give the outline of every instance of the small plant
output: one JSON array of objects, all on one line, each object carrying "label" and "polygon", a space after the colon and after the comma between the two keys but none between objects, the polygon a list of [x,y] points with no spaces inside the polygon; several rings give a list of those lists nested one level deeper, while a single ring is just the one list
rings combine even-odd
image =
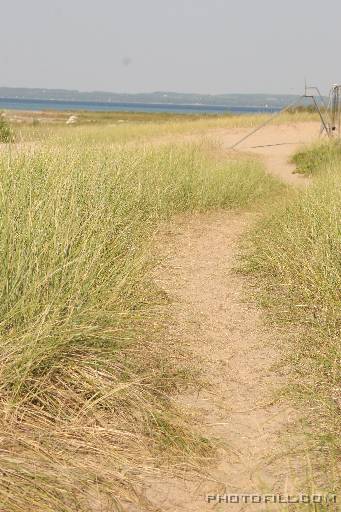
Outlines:
[{"label": "small plant", "polygon": [[8,143],[12,141],[13,141],[13,134],[8,122],[5,117],[3,113],[0,113],[0,142],[4,143]]},{"label": "small plant", "polygon": [[306,174],[310,175],[315,174],[325,167],[331,164],[332,161],[341,157],[341,147],[338,141],[328,141],[321,144],[316,145],[298,152],[293,156],[292,161],[296,166],[296,172],[302,174]]}]

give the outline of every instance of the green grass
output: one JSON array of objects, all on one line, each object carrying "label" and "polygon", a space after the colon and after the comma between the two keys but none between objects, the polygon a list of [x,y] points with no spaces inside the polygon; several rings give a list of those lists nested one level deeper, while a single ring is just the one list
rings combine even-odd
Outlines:
[{"label": "green grass", "polygon": [[[123,111],[111,112],[102,112],[78,111],[71,113],[77,116],[77,120],[78,124],[102,124],[125,123],[158,123],[183,122],[216,119],[220,118],[223,119],[230,116],[230,114],[183,114],[179,113],[157,112],[153,113],[145,112],[127,112]],[[61,121],[65,121],[71,114],[67,112],[60,115]]]},{"label": "green grass", "polygon": [[292,161],[296,166],[296,173],[311,175],[318,173],[321,169],[321,167],[326,166],[331,161],[338,158],[341,159],[341,147],[338,141],[333,142],[325,141],[317,144],[308,149],[304,149],[298,152],[293,156]]},{"label": "green grass", "polygon": [[255,279],[260,299],[274,322],[282,326],[287,334],[287,343],[283,347],[286,366],[292,372],[292,382],[288,389],[302,413],[303,426],[308,434],[308,443],[311,449],[311,463],[318,487],[322,482],[327,490],[331,491],[341,487],[339,469],[341,451],[341,344],[340,340],[341,330],[341,157],[338,145],[324,145],[297,154],[294,159],[305,171],[314,174],[314,180],[307,190],[293,191],[274,206],[251,235],[251,245],[246,255],[245,268]]},{"label": "green grass", "polygon": [[9,124],[7,120],[2,112],[0,112],[0,143],[9,143],[13,141],[13,133]]},{"label": "green grass", "polygon": [[122,123],[157,123],[182,122],[202,120],[219,119],[230,117],[230,113],[220,114],[187,114],[179,113],[157,112],[111,111],[87,111],[83,110],[69,111],[48,110],[38,111],[29,111],[7,110],[7,115],[15,121],[19,119],[21,123],[29,125],[34,121],[43,124],[51,123],[58,124],[65,124],[71,115],[76,116],[77,121],[77,125],[88,125],[95,124],[100,125]]},{"label": "green grass", "polygon": [[151,273],[157,264],[153,239],[161,222],[170,221],[173,215],[216,208],[246,208],[281,189],[280,185],[264,173],[259,163],[246,160],[227,161],[215,155],[217,148],[203,144],[141,148],[119,146],[91,141],[94,132],[81,129],[74,140],[58,136],[57,141],[0,152],[0,254],[1,317],[0,326],[1,400],[0,433],[2,440],[0,483],[0,504],[8,512],[29,511],[87,511],[107,501],[115,511],[123,500],[137,500],[140,478],[153,472],[153,468],[180,465],[199,465],[211,452],[210,444],[192,429],[191,421],[175,405],[170,396],[194,380],[192,357],[189,365],[184,346],[169,335],[167,328],[167,299],[152,281]]}]

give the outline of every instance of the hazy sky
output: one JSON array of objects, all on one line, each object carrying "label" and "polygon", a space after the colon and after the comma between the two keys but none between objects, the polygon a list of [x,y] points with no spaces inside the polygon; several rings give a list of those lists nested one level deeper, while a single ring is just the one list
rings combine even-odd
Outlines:
[{"label": "hazy sky", "polygon": [[159,90],[208,93],[251,92],[298,93],[303,90],[304,78],[326,91],[331,84],[341,80],[341,0],[335,0],[178,0],[0,0],[1,16],[0,43],[0,86],[18,86],[110,91],[115,92],[149,92]]}]

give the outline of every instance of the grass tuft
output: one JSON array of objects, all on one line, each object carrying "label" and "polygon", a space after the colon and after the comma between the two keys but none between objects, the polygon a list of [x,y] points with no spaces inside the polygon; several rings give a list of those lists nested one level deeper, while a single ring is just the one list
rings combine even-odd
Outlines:
[{"label": "grass tuft", "polygon": [[13,141],[14,139],[12,131],[10,126],[8,122],[3,113],[0,112],[0,143],[8,143]]},{"label": "grass tuft", "polygon": [[314,145],[308,149],[304,149],[298,152],[293,156],[292,161],[296,166],[296,172],[298,173],[312,175],[318,173],[322,169],[329,166],[332,161],[336,159],[336,160],[341,158],[341,147],[338,141],[333,142],[328,141]]}]

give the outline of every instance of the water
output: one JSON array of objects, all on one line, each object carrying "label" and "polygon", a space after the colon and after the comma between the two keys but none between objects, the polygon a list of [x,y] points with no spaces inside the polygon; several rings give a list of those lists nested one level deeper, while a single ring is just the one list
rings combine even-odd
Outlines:
[{"label": "water", "polygon": [[9,109],[37,111],[44,110],[75,111],[79,110],[90,111],[109,111],[118,112],[118,111],[133,112],[194,114],[222,114],[227,113],[240,114],[267,113],[278,112],[282,108],[278,107],[254,106],[256,107],[240,106],[196,105],[168,104],[127,103],[74,101],[54,100],[43,100],[0,98],[0,110]]}]

